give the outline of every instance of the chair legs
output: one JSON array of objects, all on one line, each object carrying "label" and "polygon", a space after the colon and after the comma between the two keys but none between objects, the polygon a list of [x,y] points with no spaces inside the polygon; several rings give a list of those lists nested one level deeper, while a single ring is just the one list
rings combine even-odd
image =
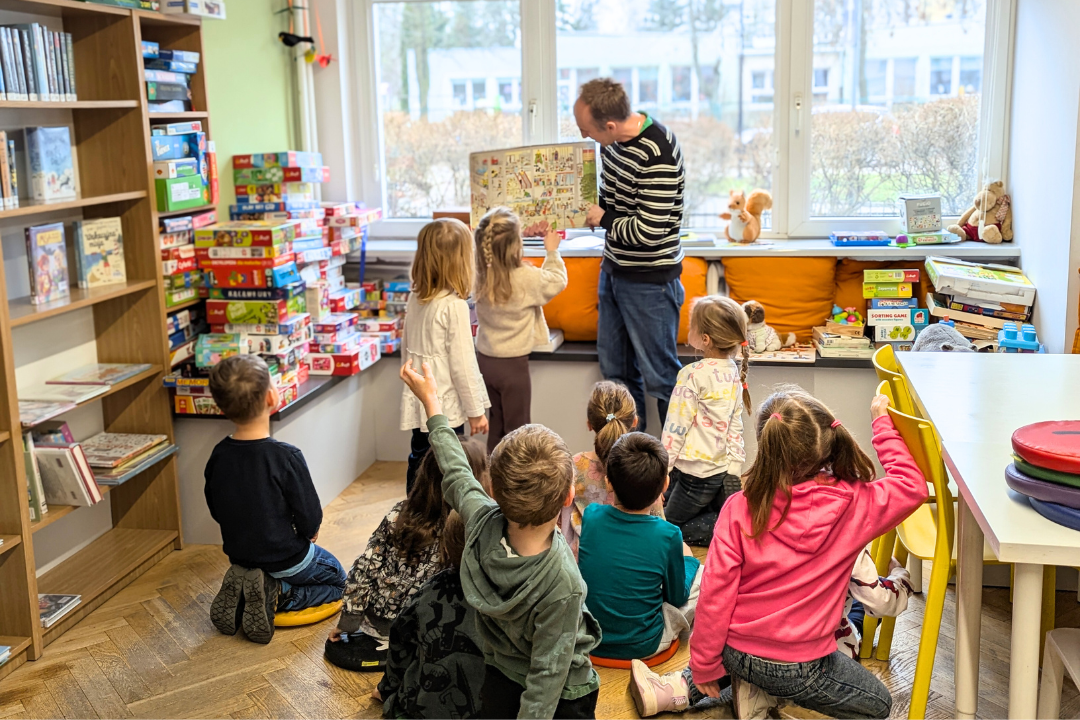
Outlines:
[{"label": "chair legs", "polygon": [[[879,575],[886,575],[892,554],[893,546],[897,543],[895,529],[874,540],[871,549],[871,554]],[[870,658],[873,654],[874,638],[878,623],[878,619],[866,614],[863,621],[862,634],[862,639],[859,653],[861,658]]]},{"label": "chair legs", "polygon": [[[913,556],[909,556],[907,566],[911,579],[911,584],[916,594],[921,594],[923,591],[923,562],[920,558]],[[1078,602],[1080,602],[1080,590],[1078,590]]]},{"label": "chair legs", "polygon": [[1044,567],[1042,602],[1042,620],[1040,632],[1040,654],[1044,650],[1048,631],[1054,630],[1056,618],[1056,567],[1048,565]]},{"label": "chair legs", "polygon": [[1052,719],[1057,720],[1060,716],[1060,704],[1064,672],[1064,664],[1060,654],[1055,646],[1054,638],[1045,638],[1045,647],[1043,655],[1042,678],[1039,693],[1036,717],[1040,719]]},{"label": "chair legs", "polygon": [[940,630],[946,592],[952,568],[950,562],[941,561],[932,564],[930,581],[926,596],[923,623],[908,715],[910,720],[921,720],[925,717],[931,680]]},{"label": "chair legs", "polygon": [[[875,655],[876,660],[888,661],[891,651],[891,645],[895,627],[896,617],[886,617],[881,620],[881,625]],[[908,558],[908,551],[898,537],[895,543],[895,551],[893,553],[899,563],[906,565]]]}]

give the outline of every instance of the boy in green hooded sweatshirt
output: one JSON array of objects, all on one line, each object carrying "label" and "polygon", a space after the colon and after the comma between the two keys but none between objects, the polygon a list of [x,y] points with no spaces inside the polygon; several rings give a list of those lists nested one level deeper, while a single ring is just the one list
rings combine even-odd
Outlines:
[{"label": "boy in green hooded sweatshirt", "polygon": [[555,530],[561,511],[573,501],[574,465],[566,445],[554,432],[540,425],[528,424],[507,435],[493,451],[490,462],[493,501],[474,477],[460,443],[443,414],[435,379],[425,362],[422,376],[413,370],[411,360],[402,367],[401,377],[425,407],[430,443],[443,474],[443,497],[465,522],[467,542],[459,574],[467,601],[477,610],[486,668],[481,695],[481,718],[594,718],[600,682],[588,656],[600,642],[600,627],[585,607],[586,588],[568,544]]}]

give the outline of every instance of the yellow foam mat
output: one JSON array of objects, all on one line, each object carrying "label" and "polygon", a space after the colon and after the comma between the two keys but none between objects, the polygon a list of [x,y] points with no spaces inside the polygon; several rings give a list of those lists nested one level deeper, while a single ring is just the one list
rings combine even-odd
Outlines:
[{"label": "yellow foam mat", "polygon": [[303,626],[316,623],[331,617],[339,612],[342,606],[342,601],[337,601],[296,611],[281,612],[275,613],[274,626],[279,627]]}]

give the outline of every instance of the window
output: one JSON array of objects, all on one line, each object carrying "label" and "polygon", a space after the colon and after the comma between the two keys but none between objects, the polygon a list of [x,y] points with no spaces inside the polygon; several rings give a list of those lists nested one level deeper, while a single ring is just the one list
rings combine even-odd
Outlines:
[{"label": "window", "polygon": [[[856,58],[869,47],[876,55],[838,77],[841,87],[838,97],[822,101],[815,95],[811,110],[808,154],[809,188],[799,188],[793,178],[792,193],[810,194],[804,223],[816,218],[859,217],[884,218],[898,216],[897,196],[905,192],[941,192],[944,215],[960,215],[976,191],[980,97],[977,91],[955,96],[954,57],[933,57],[942,47],[933,38],[957,36],[981,66],[985,29],[985,4],[951,0],[938,2],[941,12],[905,13],[903,3],[886,0],[862,3],[862,22],[853,27],[845,15],[847,3],[815,0],[815,56],[841,59],[843,68],[852,67],[844,58]],[[921,66],[925,84],[920,88],[915,68]],[[905,56],[889,57],[889,49],[903,50]],[[888,80],[888,63],[893,65],[891,95]],[[819,42],[822,36],[836,38],[829,44]]]},{"label": "window", "polygon": [[498,83],[498,95],[504,108],[516,104],[515,94],[518,84],[518,79],[499,78]]},{"label": "window", "polygon": [[456,108],[463,108],[467,106],[467,87],[465,81],[452,81],[453,107]]},{"label": "window", "polygon": [[621,67],[617,68],[613,68],[611,72],[611,78],[625,87],[632,101],[634,100],[633,93],[633,68],[627,67]]},{"label": "window", "polygon": [[767,75],[766,71],[755,71],[751,73],[752,81],[752,88],[755,90],[765,89],[767,87],[766,83]]},{"label": "window", "polygon": [[690,101],[692,94],[692,82],[691,78],[692,70],[691,66],[673,66],[671,69],[671,99],[673,103],[685,103]]},{"label": "window", "polygon": [[483,106],[486,94],[486,80],[473,80],[472,85],[472,105],[474,108]]},{"label": "window", "polygon": [[814,68],[814,78],[813,87],[815,91],[827,89],[829,84],[829,68]]},{"label": "window", "polygon": [[773,71],[769,70],[755,70],[751,72],[751,89],[749,101],[753,103],[768,104],[772,104],[773,100]]},{"label": "window", "polygon": [[959,86],[961,91],[965,93],[976,93],[980,92],[982,72],[983,57],[962,57],[960,61],[960,65]]},{"label": "window", "polygon": [[643,106],[655,106],[658,101],[658,85],[659,71],[658,67],[643,67],[638,69],[638,103]]}]

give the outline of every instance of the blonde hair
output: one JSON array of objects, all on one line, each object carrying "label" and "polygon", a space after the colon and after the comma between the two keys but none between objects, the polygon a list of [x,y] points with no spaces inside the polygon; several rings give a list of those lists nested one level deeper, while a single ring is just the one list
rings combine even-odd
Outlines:
[{"label": "blonde hair", "polygon": [[[840,480],[869,482],[874,480],[875,474],[872,462],[845,426],[836,421],[831,411],[821,402],[797,386],[789,386],[780,389],[768,397],[759,409],[756,426],[758,448],[755,461],[743,478],[743,490],[752,518],[751,537],[758,537],[767,530],[775,530],[786,518],[792,496],[791,487],[815,477],[824,469]],[[772,529],[768,525],[777,493],[783,493],[787,502],[780,518]]]},{"label": "blonde hair", "polygon": [[470,296],[474,275],[471,235],[467,226],[459,220],[452,218],[440,218],[422,227],[417,239],[417,248],[411,271],[412,289],[420,303],[426,303],[444,290],[451,290],[464,299]]},{"label": "blonde hair", "polygon": [[519,220],[516,214],[504,207],[498,207],[489,211],[479,222],[475,232],[476,258],[476,296],[492,303],[506,303],[513,293],[510,280],[511,271],[522,264],[523,249]]},{"label": "blonde hair", "polygon": [[539,526],[558,517],[564,506],[574,478],[574,469],[572,457],[564,441],[550,429],[538,424],[527,424],[513,431],[504,437],[495,448],[490,457],[490,468],[492,495],[508,520],[524,526]]},{"label": "blonde hair", "polygon": [[709,339],[711,345],[719,351],[732,357],[737,349],[741,351],[740,378],[743,406],[748,414],[752,413],[751,399],[747,381],[749,353],[746,315],[741,306],[731,299],[720,295],[709,295],[697,299],[693,304],[690,317],[690,326]]},{"label": "blonde hair", "polygon": [[601,465],[605,465],[611,449],[617,440],[632,429],[637,416],[636,404],[628,389],[623,385],[610,381],[599,381],[594,386],[587,405],[587,420],[594,433],[594,451]]}]

